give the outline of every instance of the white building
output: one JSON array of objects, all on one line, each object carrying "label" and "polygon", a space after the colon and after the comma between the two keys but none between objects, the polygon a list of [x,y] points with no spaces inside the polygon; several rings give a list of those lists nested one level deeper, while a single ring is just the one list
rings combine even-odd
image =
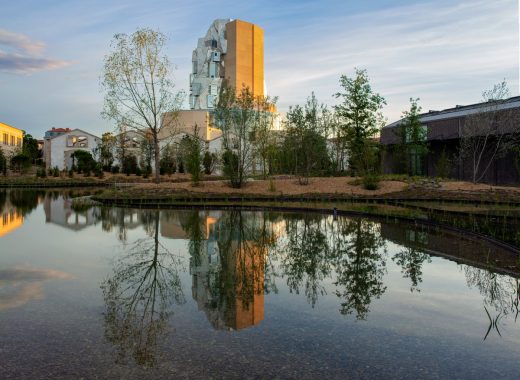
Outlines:
[{"label": "white building", "polygon": [[56,167],[60,170],[68,169],[66,170],[72,169],[72,161],[71,154],[78,150],[82,150],[91,153],[93,157],[98,147],[101,143],[101,139],[98,137],[80,129],[75,129],[73,130],[58,136],[53,137],[44,141],[44,158],[47,168],[52,168]]}]

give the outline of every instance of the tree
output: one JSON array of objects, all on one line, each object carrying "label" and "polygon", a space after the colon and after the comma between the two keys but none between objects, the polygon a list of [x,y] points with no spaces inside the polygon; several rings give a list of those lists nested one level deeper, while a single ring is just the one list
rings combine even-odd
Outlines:
[{"label": "tree", "polygon": [[7,174],[7,159],[2,149],[0,147],[0,171],[5,177]]},{"label": "tree", "polygon": [[176,172],[176,165],[177,163],[175,158],[176,156],[176,152],[171,143],[168,143],[162,151],[161,155],[160,166],[160,170],[161,174],[165,174],[170,175]]},{"label": "tree", "polygon": [[366,143],[369,139],[374,138],[383,126],[385,121],[381,111],[386,102],[382,96],[372,90],[366,70],[356,69],[356,75],[353,79],[343,75],[340,78],[340,84],[344,91],[335,94],[336,98],[341,99],[341,103],[334,107],[337,115],[340,129],[338,133],[339,138],[344,140],[348,148],[349,154],[349,165],[354,175],[363,174],[368,168],[368,163],[364,162],[364,150],[367,148]]},{"label": "tree", "polygon": [[116,260],[113,275],[103,282],[101,286],[105,303],[104,321],[105,325],[105,336],[109,342],[113,344],[117,350],[117,363],[125,363],[128,357],[132,358],[136,364],[151,368],[157,363],[161,353],[162,340],[167,336],[169,319],[173,311],[173,305],[185,303],[179,271],[182,264],[180,258],[170,252],[159,240],[159,225],[160,215],[159,211],[148,211],[149,215],[145,215],[145,228],[149,235],[145,238],[136,240],[123,255]]},{"label": "tree", "polygon": [[[140,150],[141,156],[140,162],[142,171],[147,174],[150,174],[152,171],[152,163],[154,155],[154,147],[153,140],[149,134],[148,134],[142,138],[139,143]],[[160,162],[159,167],[160,169]]]},{"label": "tree", "polygon": [[113,51],[105,58],[102,80],[102,85],[105,91],[104,109],[102,115],[106,118],[114,120],[117,124],[138,132],[142,135],[150,134],[154,149],[155,171],[155,181],[160,183],[160,151],[159,140],[160,132],[165,129],[174,128],[176,117],[170,117],[161,124],[161,116],[168,111],[176,115],[183,97],[183,92],[174,93],[174,85],[171,75],[172,70],[170,62],[166,56],[161,55],[167,39],[162,33],[148,29],[139,29],[131,35],[123,34],[115,34],[112,44]]},{"label": "tree", "polygon": [[203,160],[204,172],[207,176],[208,175],[212,174],[215,169],[215,167],[217,163],[217,155],[206,150],[204,154]]},{"label": "tree", "polygon": [[32,164],[35,164],[36,162],[40,157],[40,151],[38,148],[38,141],[29,134],[26,134],[24,130],[23,138],[22,153],[26,155],[30,160]]},{"label": "tree", "polygon": [[216,127],[222,129],[223,147],[223,154],[222,158],[224,175],[228,178],[232,187],[239,188],[243,185],[246,177],[252,170],[258,142],[255,138],[261,138],[266,127],[268,117],[267,112],[271,112],[272,99],[265,97],[255,97],[249,88],[245,86],[238,92],[225,82],[221,87],[215,113],[214,123]]},{"label": "tree", "polygon": [[187,172],[190,173],[193,185],[198,185],[201,179],[202,175],[202,144],[197,134],[197,128],[195,128],[195,135],[191,136],[187,136],[182,140],[185,140],[185,148],[183,154],[185,164]]},{"label": "tree", "polygon": [[11,163],[13,170],[17,171],[21,173],[26,173],[29,169],[31,165],[31,161],[30,157],[23,153],[18,153],[11,158]]},{"label": "tree", "polygon": [[114,149],[116,145],[116,137],[113,136],[112,133],[107,132],[102,135],[101,144],[99,151],[100,161],[103,167],[103,169],[109,171],[111,168],[114,161]]},{"label": "tree", "polygon": [[473,183],[480,182],[485,176],[489,169],[496,159],[502,157],[513,149],[518,142],[520,131],[520,127],[516,121],[518,116],[513,109],[501,109],[501,106],[510,94],[507,83],[504,81],[492,87],[494,88],[482,93],[484,102],[480,105],[477,112],[466,117],[461,130],[459,153],[461,160],[469,162],[470,170]]},{"label": "tree", "polygon": [[322,115],[327,111],[325,105],[319,105],[314,93],[308,98],[304,107],[296,106],[288,109],[286,126],[287,134],[285,143],[287,151],[292,153],[289,158],[294,168],[294,172],[298,175],[300,184],[304,185],[308,184],[308,178],[312,172],[319,171],[328,168],[330,163],[327,148]]},{"label": "tree", "polygon": [[398,167],[405,171],[409,175],[424,175],[424,159],[428,153],[427,130],[421,123],[420,116],[421,108],[418,104],[419,99],[410,98],[411,107],[408,111],[403,112],[403,118],[404,120],[396,130],[400,143],[395,145]]},{"label": "tree", "polygon": [[71,155],[73,162],[73,166],[77,167],[78,172],[88,172],[95,169],[96,163],[91,153],[83,150],[75,150]]}]

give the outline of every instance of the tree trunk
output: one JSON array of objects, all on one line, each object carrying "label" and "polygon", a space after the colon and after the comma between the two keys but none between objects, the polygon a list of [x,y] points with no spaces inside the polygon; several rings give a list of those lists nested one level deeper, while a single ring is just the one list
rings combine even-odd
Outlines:
[{"label": "tree trunk", "polygon": [[154,134],[154,148],[155,168],[155,183],[159,184],[160,182],[160,150],[158,138],[157,134]]}]

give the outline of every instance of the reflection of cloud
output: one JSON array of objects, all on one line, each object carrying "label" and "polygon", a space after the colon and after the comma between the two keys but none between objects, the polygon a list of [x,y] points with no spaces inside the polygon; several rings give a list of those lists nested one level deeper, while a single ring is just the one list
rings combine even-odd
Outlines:
[{"label": "reflection of cloud", "polygon": [[44,42],[34,41],[27,36],[2,29],[0,29],[0,71],[22,74],[30,74],[38,71],[54,69],[65,67],[73,63],[68,61],[46,58],[42,56],[45,46]]},{"label": "reflection of cloud", "polygon": [[43,286],[42,285],[43,281],[59,279],[60,280],[72,279],[74,277],[67,273],[59,271],[46,269],[14,268],[15,269],[0,270],[0,311],[2,311],[20,307],[33,300],[40,300],[44,298]]}]

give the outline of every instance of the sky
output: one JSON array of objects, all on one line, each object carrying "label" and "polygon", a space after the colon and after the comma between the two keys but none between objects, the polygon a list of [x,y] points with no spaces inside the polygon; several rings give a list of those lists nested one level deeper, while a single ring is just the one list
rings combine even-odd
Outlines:
[{"label": "sky", "polygon": [[24,130],[38,138],[51,128],[79,128],[98,135],[116,129],[113,122],[102,119],[103,96],[100,81],[104,56],[110,52],[110,43],[115,33],[131,33],[142,26],[157,29],[167,35],[168,41],[165,52],[176,67],[174,74],[177,89],[187,93],[192,51],[196,46],[198,38],[205,35],[214,18],[241,19],[261,26],[265,33],[265,77],[268,94],[279,98],[278,108],[285,112],[290,105],[302,104],[313,90],[320,101],[331,106],[337,102],[333,94],[340,90],[339,79],[341,75],[353,76],[356,68],[367,69],[373,89],[388,101],[383,112],[389,123],[398,119],[404,110],[409,109],[409,98],[419,98],[423,111],[438,110],[481,101],[482,92],[505,79],[509,85],[512,97],[519,94],[519,0],[336,0],[250,0],[246,1],[102,0],[32,0],[0,1],[0,121]]}]

